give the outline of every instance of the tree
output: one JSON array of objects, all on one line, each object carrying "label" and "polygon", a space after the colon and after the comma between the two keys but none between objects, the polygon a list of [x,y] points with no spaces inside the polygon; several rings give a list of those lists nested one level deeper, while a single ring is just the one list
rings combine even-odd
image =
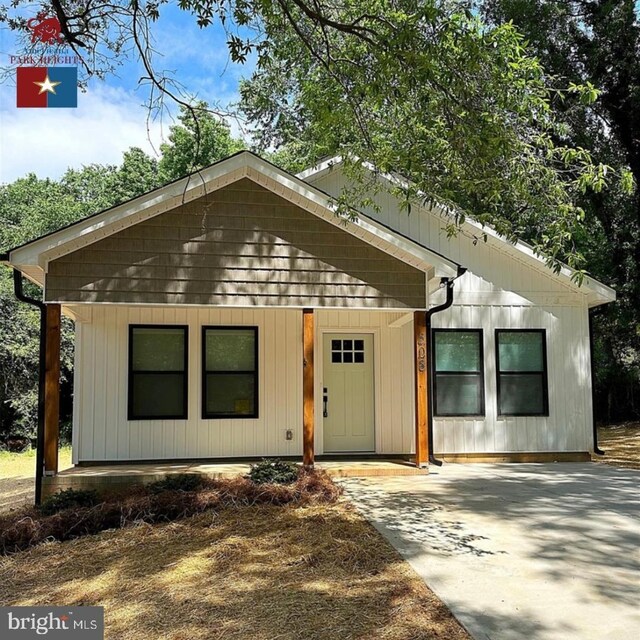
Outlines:
[{"label": "tree", "polygon": [[[527,37],[531,49],[540,59],[547,70],[565,84],[590,82],[600,90],[597,102],[587,105],[575,100],[556,101],[553,105],[559,120],[564,123],[565,138],[573,145],[591,149],[596,160],[614,167],[629,168],[637,185],[640,181],[640,27],[636,5],[633,0],[577,0],[552,2],[540,0],[486,0],[481,4],[486,20],[496,24],[512,21]],[[597,381],[599,414],[603,419],[639,417],[640,413],[640,212],[640,192],[629,193],[614,186],[600,194],[585,193],[580,202],[586,213],[585,230],[574,238],[595,276],[614,286],[619,300],[597,319]]]},{"label": "tree", "polygon": [[[79,170],[69,169],[59,181],[38,178],[31,174],[10,184],[0,186],[0,251],[4,251],[44,234],[54,231],[81,218],[140,194],[158,185],[156,162],[138,149],[130,149],[124,155],[121,167],[90,165]],[[37,310],[16,300],[14,295],[11,272],[3,268],[0,273],[0,381],[0,434],[34,436],[37,418],[37,390],[39,363],[39,314]],[[71,386],[73,371],[73,325],[63,317],[61,337],[61,375],[62,379],[61,416],[63,436],[70,437],[69,423],[71,412]],[[26,283],[27,293],[36,299],[41,294],[36,286]]]},{"label": "tree", "polygon": [[224,158],[244,148],[244,144],[241,140],[233,138],[229,127],[226,122],[212,115],[207,104],[202,101],[193,105],[193,110],[182,105],[178,118],[179,123],[172,126],[166,143],[161,144],[162,157],[159,163],[159,176],[163,183],[177,179]]},{"label": "tree", "polygon": [[[12,276],[9,270],[1,268],[0,273],[0,378],[0,434],[32,436],[35,432],[37,417],[37,398],[39,347],[39,314],[37,310],[17,301],[14,296]],[[86,213],[86,208],[73,197],[65,186],[49,179],[41,180],[31,174],[8,185],[0,186],[0,250],[5,250],[74,221]],[[61,373],[63,382],[69,379],[72,368],[72,331],[69,321],[63,323],[61,351]],[[27,285],[27,292],[35,298],[39,295],[36,286]],[[68,420],[69,415],[62,412],[62,421]]]},{"label": "tree", "polygon": [[[561,87],[527,51],[524,40],[511,24],[485,25],[473,11],[469,0],[355,0],[346,4],[335,0],[180,0],[179,8],[192,13],[203,29],[218,19],[227,29],[227,45],[233,61],[242,61],[254,50],[258,57],[256,74],[242,87],[244,112],[257,126],[256,136],[263,150],[293,144],[306,153],[304,160],[339,151],[346,157],[353,175],[364,185],[366,176],[356,158],[372,162],[382,171],[395,170],[412,182],[403,192],[408,202],[418,196],[447,205],[453,215],[448,229],[454,234],[465,214],[491,225],[511,239],[526,235],[556,269],[563,258],[579,270],[585,264],[573,241],[583,222],[583,211],[575,204],[579,194],[590,187],[599,192],[616,173],[594,162],[588,150],[564,144],[551,101],[559,93],[573,92],[586,102],[594,101],[598,92],[588,83]],[[52,0],[68,45],[84,55],[86,75],[105,75],[131,42],[142,62],[152,93],[149,100],[167,95],[181,104],[196,123],[202,114],[154,64],[151,31],[167,0],[99,2],[95,0]],[[365,189],[344,194],[341,211],[348,215],[367,197]],[[7,16],[10,27],[26,32],[24,17]],[[183,160],[165,174],[175,175],[188,166]],[[625,170],[621,172],[625,189],[632,188]],[[204,160],[195,156],[190,164],[197,166]]]}]

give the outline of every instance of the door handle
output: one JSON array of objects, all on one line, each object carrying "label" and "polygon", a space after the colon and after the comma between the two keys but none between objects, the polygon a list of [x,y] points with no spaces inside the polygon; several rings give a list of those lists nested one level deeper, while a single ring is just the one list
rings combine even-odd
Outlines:
[{"label": "door handle", "polygon": [[323,417],[326,418],[328,417],[328,394],[327,389],[325,386],[323,389]]}]

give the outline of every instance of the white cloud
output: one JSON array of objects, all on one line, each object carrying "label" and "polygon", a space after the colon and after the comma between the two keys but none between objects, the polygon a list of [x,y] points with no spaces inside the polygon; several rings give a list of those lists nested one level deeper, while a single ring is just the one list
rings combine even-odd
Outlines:
[{"label": "white cloud", "polygon": [[[40,109],[16,108],[14,103],[3,100],[0,109],[0,182],[10,182],[32,171],[40,177],[56,178],[62,175],[68,167],[79,168],[86,163],[119,164],[125,151],[132,146],[140,147],[150,154],[155,155],[149,139],[158,150],[162,132],[159,122],[150,122],[147,132],[147,111],[142,104],[143,99],[121,89],[102,85],[85,93],[78,92],[78,109]],[[3,98],[7,98],[7,92],[3,92]]]}]

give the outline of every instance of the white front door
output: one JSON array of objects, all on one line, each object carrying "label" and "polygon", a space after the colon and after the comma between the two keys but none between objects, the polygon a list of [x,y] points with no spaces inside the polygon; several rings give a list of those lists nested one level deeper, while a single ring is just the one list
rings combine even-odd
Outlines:
[{"label": "white front door", "polygon": [[324,333],[323,338],[323,436],[325,453],[354,452],[373,452],[375,448],[374,421],[374,397],[373,334],[330,334]]}]

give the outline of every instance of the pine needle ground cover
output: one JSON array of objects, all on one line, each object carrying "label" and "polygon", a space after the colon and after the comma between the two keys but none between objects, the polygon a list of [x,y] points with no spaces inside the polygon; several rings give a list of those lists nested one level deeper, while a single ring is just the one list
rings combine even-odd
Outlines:
[{"label": "pine needle ground cover", "polygon": [[231,507],[166,524],[143,525],[63,542],[46,543],[0,559],[0,602],[5,605],[104,605],[107,637],[120,640],[161,640],[238,639],[267,640],[365,639],[414,640],[433,638],[460,640],[469,638],[441,602],[373,528],[343,498],[335,504]]},{"label": "pine needle ground cover", "polygon": [[605,451],[605,457],[593,456],[594,461],[600,462],[617,466],[640,470],[640,422],[630,422],[622,424],[603,426],[599,427],[598,432],[599,447]]}]

